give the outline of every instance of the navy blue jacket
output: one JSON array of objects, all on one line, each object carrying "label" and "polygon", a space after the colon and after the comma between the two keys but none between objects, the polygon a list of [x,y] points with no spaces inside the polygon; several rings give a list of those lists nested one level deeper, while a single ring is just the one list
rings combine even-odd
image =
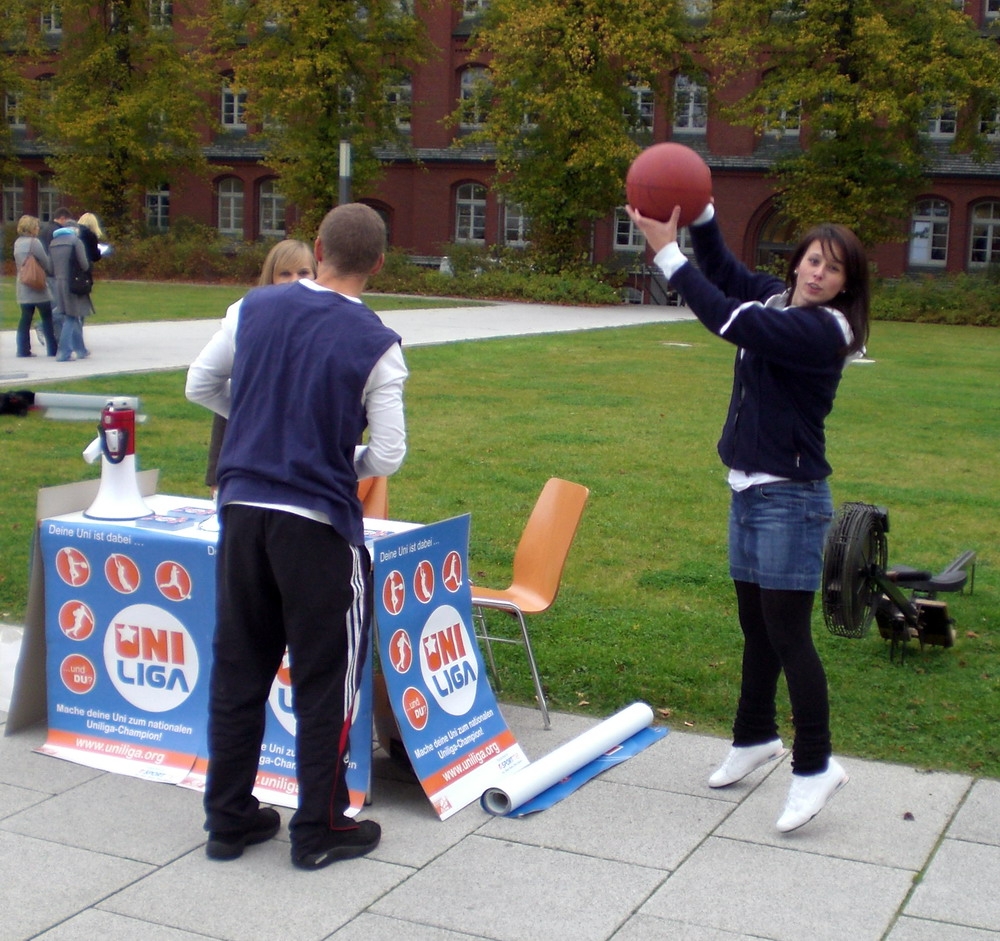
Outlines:
[{"label": "navy blue jacket", "polygon": [[851,333],[843,314],[826,307],[789,307],[784,282],[775,276],[748,271],[726,247],[716,220],[690,227],[698,267],[686,263],[675,272],[670,281],[706,328],[737,346],[733,388],[726,422],[717,448],[726,466],[749,473],[763,472],[795,480],[819,480],[832,473],[825,455],[825,419],[831,410],[845,361],[844,350]]},{"label": "navy blue jacket", "polygon": [[331,291],[314,291],[296,282],[254,289],[241,301],[231,382],[231,410],[218,468],[219,490],[218,503],[243,502],[288,505],[326,513],[335,529],[352,545],[364,543],[362,507],[358,499],[354,450],[368,422],[361,396],[372,369],[386,351],[401,339],[368,308]]}]

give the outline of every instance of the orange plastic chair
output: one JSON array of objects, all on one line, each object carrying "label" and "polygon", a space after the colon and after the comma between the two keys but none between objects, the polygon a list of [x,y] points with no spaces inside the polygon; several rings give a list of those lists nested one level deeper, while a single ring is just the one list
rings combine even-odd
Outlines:
[{"label": "orange plastic chair", "polygon": [[[499,683],[492,647],[493,642],[522,644],[526,652],[545,729],[550,727],[548,711],[524,615],[544,612],[552,605],[557,596],[565,563],[589,494],[589,489],[579,484],[552,477],[545,484],[524,529],[513,559],[513,579],[508,589],[498,590],[472,585],[472,600],[477,637],[483,642],[498,689]],[[491,635],[487,628],[483,608],[506,611],[519,622],[522,637],[514,638]]]},{"label": "orange plastic chair", "polygon": [[381,476],[361,479],[358,483],[358,496],[362,503],[363,517],[373,519],[388,519],[388,486],[387,477]]}]

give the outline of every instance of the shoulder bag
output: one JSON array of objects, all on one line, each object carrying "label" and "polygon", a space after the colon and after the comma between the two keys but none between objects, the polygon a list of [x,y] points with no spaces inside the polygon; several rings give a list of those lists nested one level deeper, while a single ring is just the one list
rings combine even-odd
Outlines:
[{"label": "shoulder bag", "polygon": [[44,291],[46,286],[46,273],[33,254],[29,253],[18,272],[18,280],[28,288],[35,291]]}]

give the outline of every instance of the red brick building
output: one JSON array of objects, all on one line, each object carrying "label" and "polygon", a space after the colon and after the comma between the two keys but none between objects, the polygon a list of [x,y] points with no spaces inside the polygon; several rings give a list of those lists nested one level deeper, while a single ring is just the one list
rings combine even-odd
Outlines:
[{"label": "red brick building", "polygon": [[[489,0],[465,0],[461,5],[434,4],[421,13],[436,54],[414,70],[410,82],[394,89],[402,127],[420,161],[385,152],[385,175],[370,191],[351,194],[377,208],[387,220],[392,244],[420,256],[440,256],[450,242],[523,245],[525,224],[516,207],[505,206],[492,189],[492,162],[487,148],[462,146],[463,127],[453,128],[445,122],[487,63],[470,58],[470,29]],[[775,210],[768,170],[781,149],[799,146],[794,126],[778,141],[726,123],[710,107],[708,89],[685,75],[672,76],[672,107],[643,88],[633,91],[654,141],[675,140],[696,148],[712,168],[716,200],[728,241],[749,264],[771,259],[785,250],[792,236]],[[910,272],[969,271],[1000,263],[1000,110],[983,124],[993,151],[985,164],[949,150],[956,131],[957,115],[946,110],[927,125],[937,156],[925,190],[914,205],[909,239],[875,249],[879,273],[891,277]],[[152,229],[162,229],[183,216],[214,226],[225,235],[249,240],[281,236],[294,221],[294,208],[286,205],[274,174],[259,163],[260,150],[243,118],[244,94],[230,87],[220,72],[216,128],[204,130],[205,151],[213,164],[228,167],[208,182],[177,179],[148,194],[142,211]],[[16,98],[6,95],[5,111],[26,175],[3,180],[3,221],[14,223],[23,211],[48,219],[62,199],[45,164],[45,157],[19,115]],[[641,256],[643,244],[623,212],[594,226],[593,258],[631,265]],[[965,0],[966,12],[990,35],[1000,26],[1000,0]],[[150,0],[152,13],[179,31],[185,23],[174,20],[170,0]],[[28,77],[37,78],[57,67],[57,59],[30,67]],[[56,50],[62,26],[54,15],[47,25]]]}]

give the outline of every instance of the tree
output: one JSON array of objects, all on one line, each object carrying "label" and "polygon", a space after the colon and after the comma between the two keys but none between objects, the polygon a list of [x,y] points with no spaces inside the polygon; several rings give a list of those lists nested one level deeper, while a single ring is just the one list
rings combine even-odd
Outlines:
[{"label": "tree", "polygon": [[982,38],[969,18],[945,0],[719,0],[714,5],[708,53],[721,71],[716,77],[723,83],[757,64],[763,79],[748,96],[722,109],[727,117],[763,133],[778,133],[790,115],[801,115],[800,149],[773,167],[780,187],[778,200],[781,210],[801,227],[826,219],[847,223],[868,245],[901,238],[915,198],[925,184],[931,150],[924,128],[936,114],[958,112],[960,131],[955,145],[976,151],[983,145],[978,112],[1000,88],[1000,52],[994,39]]},{"label": "tree", "polygon": [[422,25],[405,2],[386,0],[370,2],[315,0],[215,0],[210,24],[218,49],[231,60],[234,87],[246,90],[248,122],[260,126],[256,135],[265,147],[263,162],[279,175],[282,193],[302,210],[304,226],[311,232],[327,210],[338,202],[340,141],[349,141],[352,147],[352,176],[355,189],[361,189],[377,177],[380,167],[376,148],[403,141],[398,125],[409,118],[409,69],[425,55]]},{"label": "tree", "polygon": [[539,250],[564,263],[588,253],[590,224],[624,202],[624,174],[645,139],[635,101],[636,88],[663,93],[665,76],[684,59],[685,23],[680,4],[669,0],[492,0],[474,40],[473,55],[489,63],[490,84],[479,92],[484,105],[482,127],[468,139],[489,141],[496,147],[497,188],[530,217],[530,237]]},{"label": "tree", "polygon": [[23,102],[25,84],[17,66],[17,57],[26,53],[29,47],[27,20],[23,6],[11,0],[0,0],[0,93],[5,96],[2,102],[5,114],[0,126],[0,176],[4,177],[21,172],[15,154],[15,140],[10,127],[8,110],[14,102]]}]

